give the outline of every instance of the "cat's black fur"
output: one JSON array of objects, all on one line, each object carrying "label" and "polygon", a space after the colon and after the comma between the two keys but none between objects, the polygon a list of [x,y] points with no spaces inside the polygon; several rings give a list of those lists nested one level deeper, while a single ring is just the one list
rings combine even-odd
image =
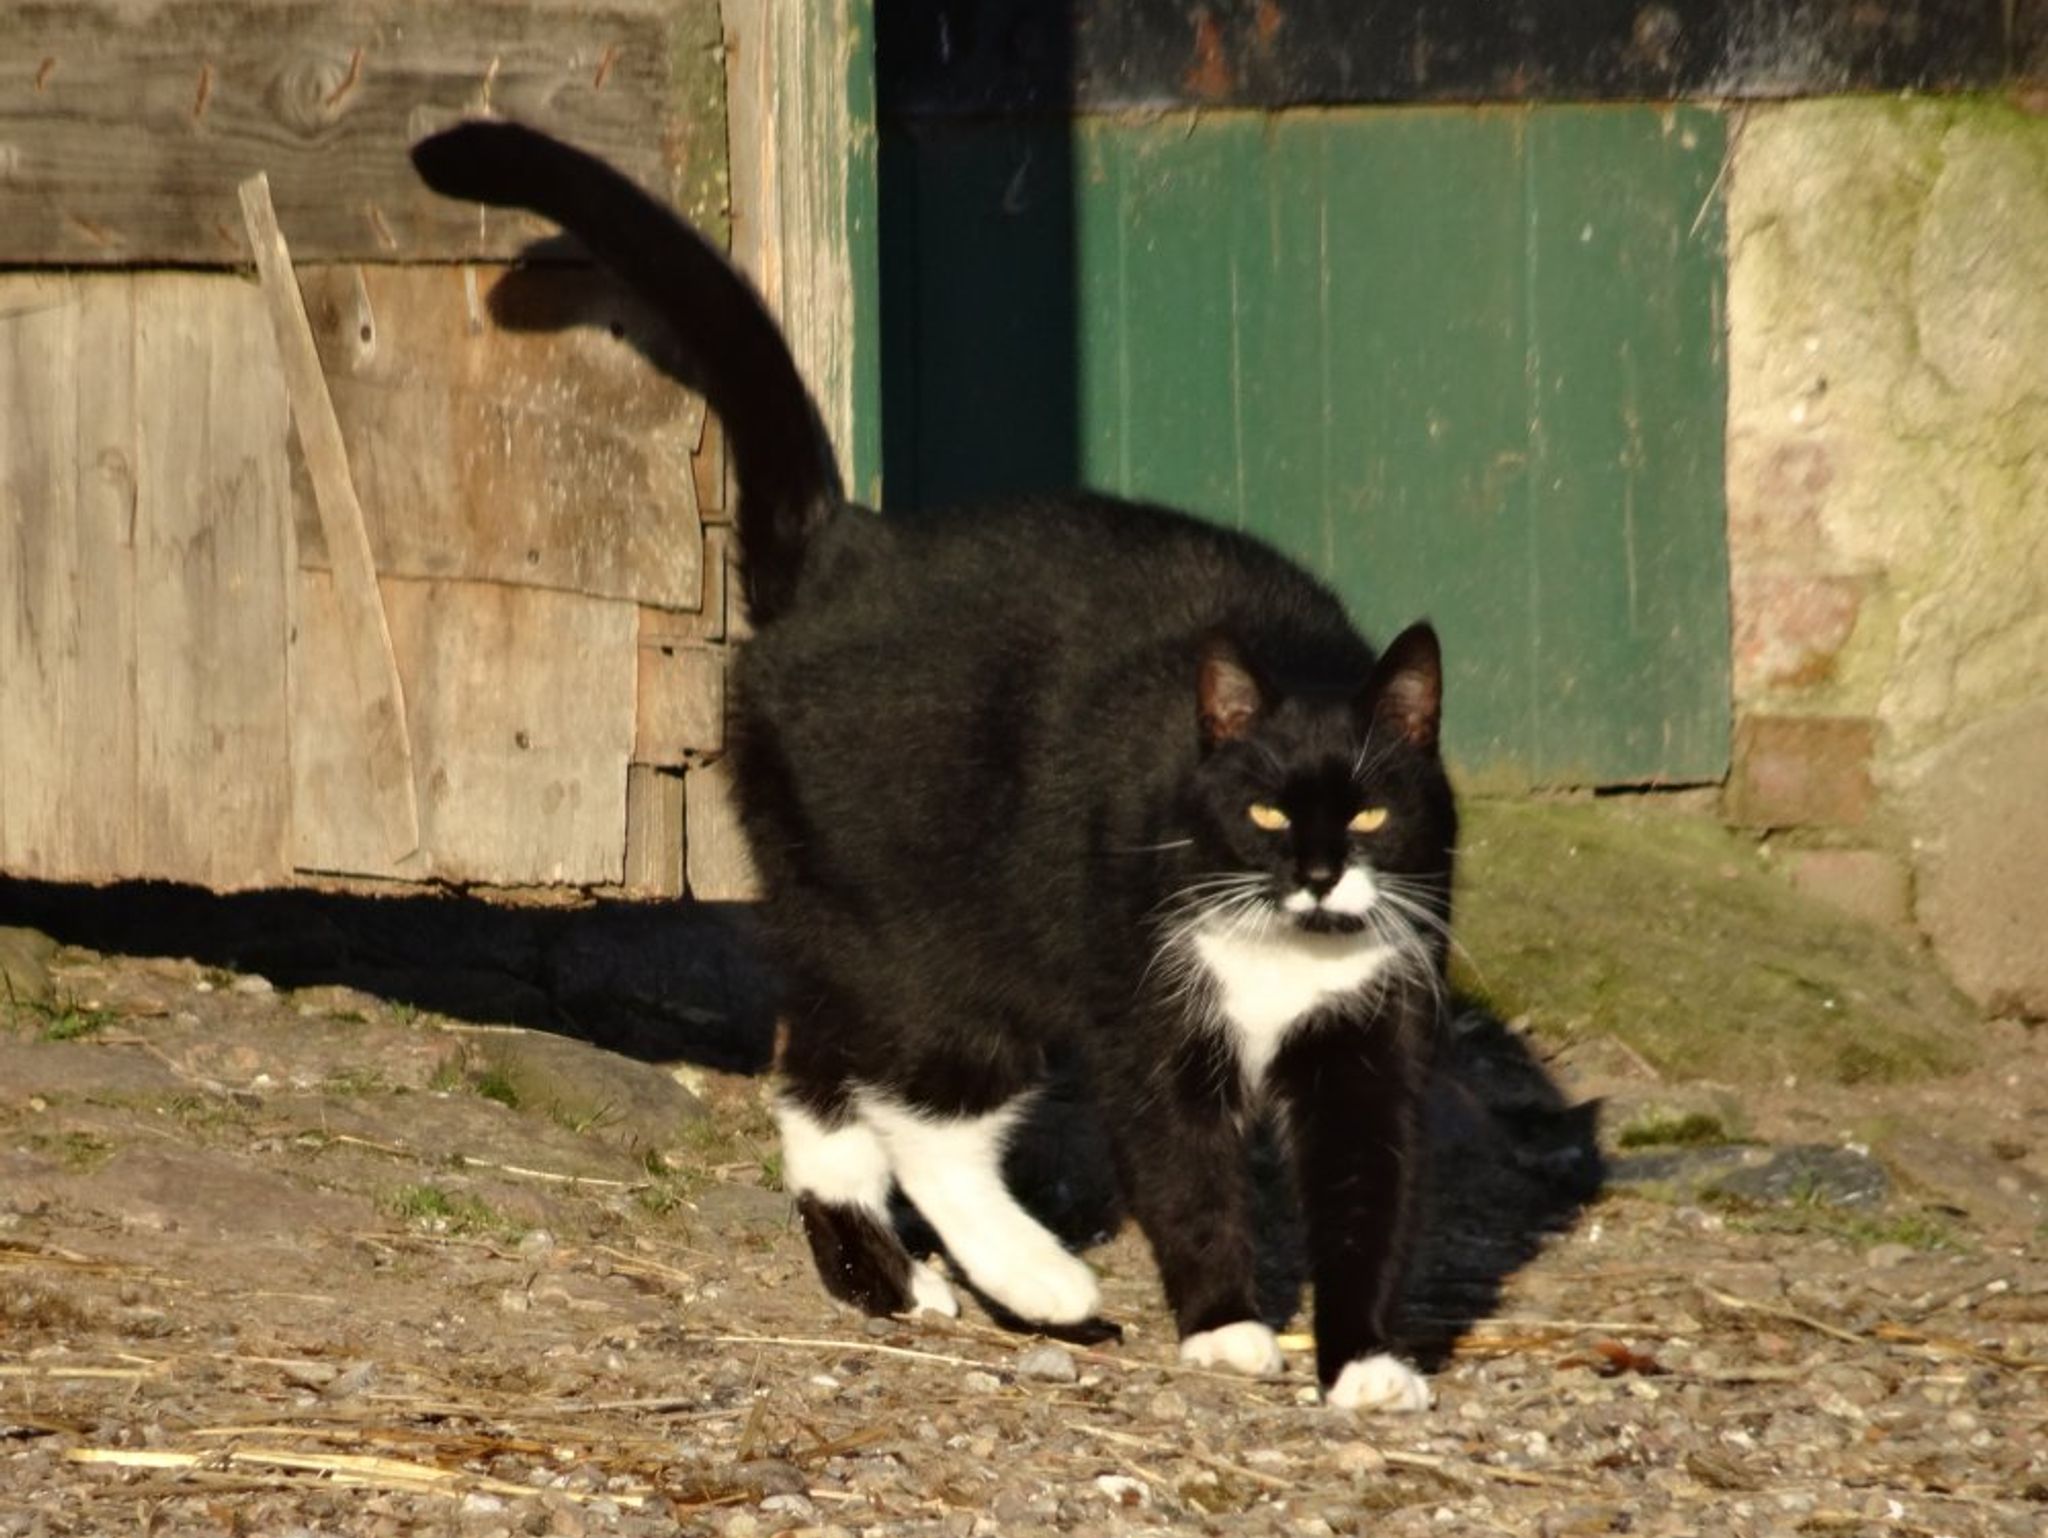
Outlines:
[{"label": "cat's black fur", "polygon": [[[1257,1317],[1243,1140],[1252,1113],[1272,1109],[1295,1162],[1309,1231],[1320,1381],[1388,1347],[1417,1178],[1419,1098],[1439,1019],[1455,815],[1437,750],[1440,674],[1435,634],[1416,625],[1377,659],[1329,590],[1261,542],[1161,508],[1081,493],[888,520],[846,503],[818,415],[773,322],[743,280],[687,225],[600,162],[513,124],[467,124],[417,146],[420,174],[444,194],[534,209],[566,227],[668,318],[730,438],[739,477],[739,546],[756,635],[736,663],[733,721],[742,818],[767,890],[765,915],[790,981],[784,1072],[791,1114],[830,1142],[879,1102],[940,1128],[1016,1105],[1042,1079],[1049,1050],[1077,1048],[1107,1116],[1127,1201],[1151,1243],[1184,1338]],[[1337,953],[1361,929],[1399,949],[1385,973],[1302,1014],[1252,1080],[1194,937],[1233,926],[1276,955]],[[873,1206],[834,1199],[832,1169],[798,1195],[822,1275],[833,1292],[877,1313],[911,1307],[913,1263]],[[1390,895],[1373,912],[1286,911],[1324,895],[1356,863]],[[1384,808],[1383,828],[1352,832],[1354,814]],[[1254,825],[1253,805],[1284,814],[1283,832]],[[1225,877],[1238,885],[1205,906],[1203,882]]]}]

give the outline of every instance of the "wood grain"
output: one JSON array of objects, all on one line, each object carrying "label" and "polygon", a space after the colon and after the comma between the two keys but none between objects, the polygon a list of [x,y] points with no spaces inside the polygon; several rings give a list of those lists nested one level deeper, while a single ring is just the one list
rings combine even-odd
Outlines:
[{"label": "wood grain", "polygon": [[127,278],[81,287],[54,276],[0,276],[0,588],[10,612],[0,613],[0,869],[109,878],[133,867],[137,856],[133,557],[136,504],[132,284]]},{"label": "wood grain", "polygon": [[[223,890],[275,883],[285,876],[290,812],[285,657],[289,524],[285,516],[287,414],[264,300],[254,286],[186,272],[135,276],[136,501],[134,703],[137,737],[137,858],[127,875],[175,878]],[[90,603],[81,606],[80,623],[90,623]]]},{"label": "wood grain", "polygon": [[733,255],[774,311],[814,397],[852,494],[867,495],[853,449],[866,421],[856,419],[859,369],[869,361],[855,357],[857,281],[853,242],[871,237],[849,223],[853,180],[874,155],[872,127],[855,123],[849,111],[849,56],[859,30],[858,7],[839,0],[793,5],[764,0],[726,0],[728,101],[732,131]]},{"label": "wood grain", "polygon": [[685,890],[684,859],[684,781],[681,773],[636,762],[628,770],[625,890],[633,896],[672,898],[682,896]]},{"label": "wood grain", "polygon": [[0,181],[0,263],[238,264],[248,259],[234,189],[257,170],[270,173],[281,219],[303,260],[506,257],[549,230],[532,218],[440,200],[415,179],[404,151],[423,132],[487,110],[558,132],[627,169],[723,238],[725,130],[716,0],[353,0],[37,0],[0,9],[0,139],[7,160]]},{"label": "wood grain", "polygon": [[686,856],[689,894],[697,900],[715,902],[751,901],[761,896],[758,876],[739,823],[732,792],[730,760],[722,759],[690,769],[685,776]]}]

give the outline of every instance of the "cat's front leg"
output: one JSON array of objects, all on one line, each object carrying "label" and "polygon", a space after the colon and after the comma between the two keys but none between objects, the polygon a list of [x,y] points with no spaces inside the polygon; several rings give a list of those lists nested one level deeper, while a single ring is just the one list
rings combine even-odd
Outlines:
[{"label": "cat's front leg", "polygon": [[1420,1005],[1383,1010],[1379,1018],[1330,1026],[1292,1042],[1275,1063],[1271,1082],[1285,1120],[1306,1220],[1314,1297],[1317,1373],[1327,1402],[1342,1408],[1413,1412],[1428,1409],[1434,1400],[1425,1378],[1394,1354],[1394,1328],[1411,1236],[1421,1154],[1421,1098],[1425,1071],[1424,1042],[1430,1017]]},{"label": "cat's front leg", "polygon": [[1259,1316],[1255,1280],[1255,1248],[1244,1147],[1232,1065],[1208,1060],[1206,1047],[1198,1047],[1131,1080],[1106,1097],[1112,1141],[1126,1202],[1151,1246],[1180,1336],[1180,1357],[1186,1364],[1267,1376],[1284,1366],[1274,1332]]}]

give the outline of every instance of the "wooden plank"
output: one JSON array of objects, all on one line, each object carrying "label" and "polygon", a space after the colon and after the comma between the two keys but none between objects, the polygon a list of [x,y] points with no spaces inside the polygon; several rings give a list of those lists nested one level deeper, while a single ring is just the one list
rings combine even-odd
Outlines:
[{"label": "wooden plank", "polygon": [[691,466],[697,506],[702,520],[706,523],[730,524],[733,517],[733,500],[727,493],[725,444],[722,429],[715,420],[709,420],[702,429],[698,445],[693,449]]},{"label": "wooden plank", "polygon": [[[670,346],[661,323],[604,274],[587,268],[327,266],[299,269],[300,282],[379,572],[395,575],[505,581],[695,610],[702,604],[702,539],[690,449],[703,436],[704,406],[653,363]],[[325,567],[329,556],[315,528],[301,542],[301,564]]]},{"label": "wooden plank", "polygon": [[[65,695],[56,754],[64,774],[63,869],[66,879],[103,880],[134,871],[143,840],[139,816],[135,673],[138,648],[135,539],[138,508],[136,366],[138,292],[153,294],[154,280],[97,274],[70,280],[78,308],[75,439],[70,451],[77,483],[76,521],[69,533],[74,564],[70,594],[75,670]],[[59,392],[65,387],[61,368],[44,385]]]},{"label": "wooden plank", "polygon": [[386,861],[401,861],[419,847],[419,820],[405,702],[377,584],[377,572],[340,429],[329,395],[304,305],[270,198],[266,177],[260,173],[241,185],[240,198],[290,402],[291,415],[311,483],[320,527],[333,576],[334,615],[343,628],[341,654],[348,660],[346,669],[328,678],[329,692],[295,701],[298,708],[327,714],[352,733],[369,770],[370,801],[362,809],[380,828]]},{"label": "wooden plank", "polygon": [[874,28],[870,0],[823,0],[799,5],[760,0],[725,0],[725,57],[732,143],[733,257],[756,284],[779,319],[838,453],[850,495],[880,501],[879,393],[875,243],[875,145],[870,54]]},{"label": "wooden plank", "polygon": [[668,644],[717,642],[726,638],[729,606],[737,598],[737,579],[729,552],[733,541],[729,526],[710,526],[704,530],[702,606],[695,611],[641,605],[639,637],[641,646]]},{"label": "wooden plank", "polygon": [[630,895],[671,899],[685,894],[684,850],[685,831],[684,778],[680,772],[637,763],[629,767],[627,783],[627,819],[624,888]]},{"label": "wooden plank", "polygon": [[1723,247],[1719,182],[1725,143],[1719,114],[1686,108],[1547,112],[1534,118],[1528,138],[1532,419],[1542,426],[1532,437],[1530,574],[1542,595],[1531,654],[1539,701],[1536,765],[1551,783],[1695,783],[1722,780],[1729,764],[1730,621],[1723,484],[1725,369],[1717,318],[1722,313]]},{"label": "wooden plank", "polygon": [[635,763],[680,767],[695,756],[717,752],[724,747],[726,658],[723,649],[668,641],[643,642],[638,648]]},{"label": "wooden plank", "polygon": [[291,656],[293,695],[294,860],[305,871],[396,875],[501,885],[618,885],[624,873],[627,768],[634,738],[634,664],[637,612],[632,604],[499,584],[384,579],[381,586],[410,715],[421,818],[421,854],[398,868],[376,869],[377,847],[366,850],[343,783],[352,763],[307,704],[345,664],[338,652],[331,574],[304,570],[298,574],[300,622]]},{"label": "wooden plank", "polygon": [[135,663],[139,851],[128,875],[191,881],[222,890],[277,883],[288,875],[289,780],[285,661],[289,551],[287,417],[266,304],[253,284],[185,272],[136,274],[135,404],[136,408]]},{"label": "wooden plank", "polygon": [[551,230],[527,216],[463,206],[434,196],[413,175],[404,150],[423,132],[484,109],[523,119],[579,142],[659,189],[722,238],[725,130],[717,0],[484,0],[460,6],[415,0],[50,0],[0,9],[0,143],[8,147],[0,181],[0,264],[238,264],[248,259],[234,189],[257,170],[270,173],[282,221],[303,260],[505,258]]},{"label": "wooden plank", "polygon": [[753,901],[761,895],[760,882],[740,826],[732,795],[730,759],[722,759],[690,769],[685,776],[686,852],[689,895],[701,901],[720,902]]},{"label": "wooden plank", "polygon": [[0,871],[47,879],[108,880],[132,868],[137,852],[133,545],[135,502],[134,330],[131,280],[0,275],[0,587],[9,611],[0,614]]},{"label": "wooden plank", "polygon": [[[1540,430],[1529,404],[1522,144],[1526,120],[1518,115],[1419,110],[1412,114],[1304,115],[1299,139],[1276,142],[1281,155],[1314,152],[1324,164],[1319,198],[1325,315],[1331,336],[1317,412],[1330,471],[1312,542],[1287,540],[1344,594],[1368,633],[1382,642],[1413,618],[1430,617],[1445,641],[1447,743],[1456,763],[1473,781],[1512,788],[1544,773],[1536,751],[1541,694],[1530,661],[1540,596],[1529,579],[1530,435]],[[1275,533],[1293,520],[1282,502]]]}]

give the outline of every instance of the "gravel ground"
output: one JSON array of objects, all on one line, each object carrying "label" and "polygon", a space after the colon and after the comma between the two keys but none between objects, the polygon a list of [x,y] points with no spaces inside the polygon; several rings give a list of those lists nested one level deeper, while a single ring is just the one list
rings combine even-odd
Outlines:
[{"label": "gravel ground", "polygon": [[[1143,1244],[1106,1207],[1086,1126],[1057,1107],[1019,1158],[1018,1179],[1090,1249],[1119,1338],[1088,1345],[1010,1334],[989,1322],[864,1321],[827,1302],[779,1191],[761,1077],[641,1063],[555,1036],[472,1026],[336,986],[282,992],[256,974],[41,946],[41,993],[0,1030],[0,1534],[810,1533],[1651,1534],[2042,1534],[2048,1531],[2048,1262],[2039,1201],[2048,1172],[2048,1038],[2015,1024],[1989,1027],[1986,1069],[1897,1089],[1669,1085],[1598,1040],[1556,1056],[1497,1022],[1468,1018],[1439,1095],[1436,1215],[1411,1310],[1439,1404],[1423,1416],[1359,1418],[1318,1405],[1301,1344],[1282,1378],[1256,1382],[1182,1369]],[[1305,1328],[1283,1211],[1274,1213],[1273,1295],[1296,1337]]]}]

